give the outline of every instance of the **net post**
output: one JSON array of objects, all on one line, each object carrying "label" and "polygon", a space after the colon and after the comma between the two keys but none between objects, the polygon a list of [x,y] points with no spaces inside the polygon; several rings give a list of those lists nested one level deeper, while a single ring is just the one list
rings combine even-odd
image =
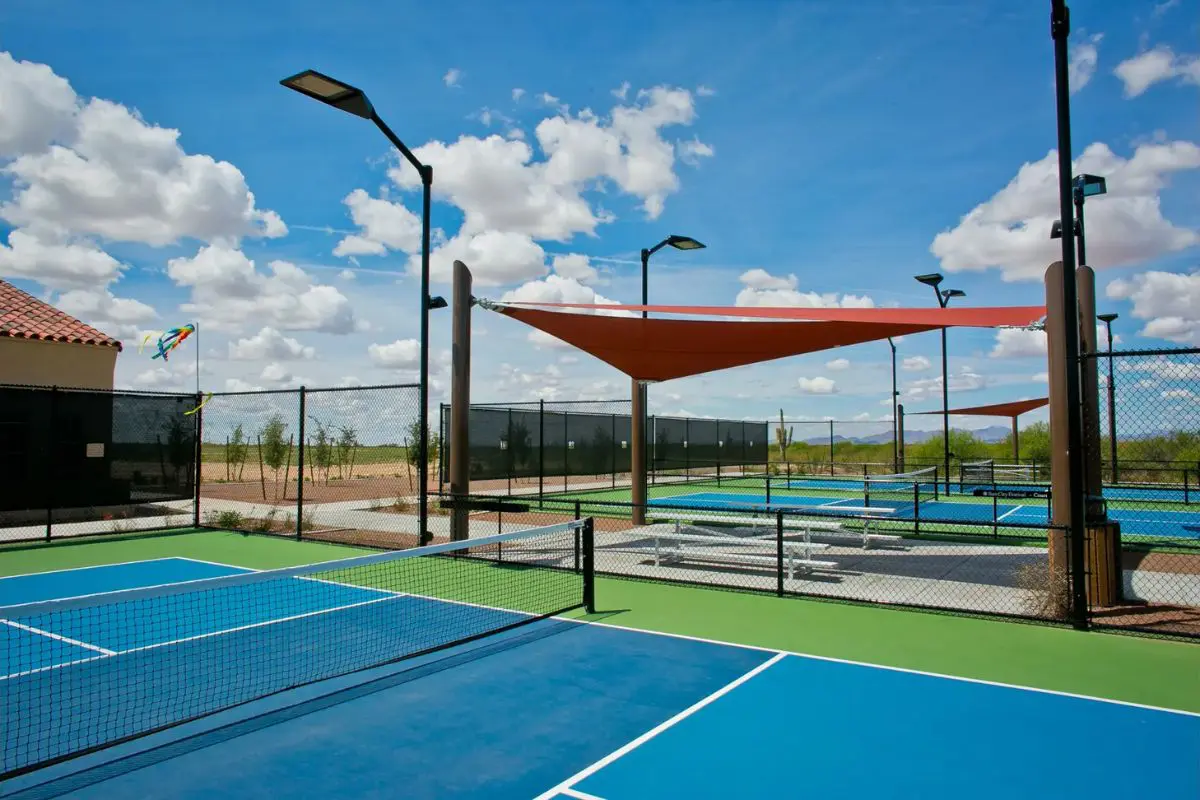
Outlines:
[{"label": "net post", "polygon": [[[938,467],[934,466],[934,500],[938,500],[940,498],[939,491],[939,480]],[[948,483],[949,479],[949,476],[948,473],[945,477]],[[918,483],[918,489],[919,487],[919,481]],[[960,471],[961,473],[961,466]]]},{"label": "net post", "polygon": [[52,386],[50,401],[50,424],[47,430],[48,440],[48,449],[46,461],[47,469],[46,492],[46,529],[45,538],[48,543],[52,537],[55,477],[55,463],[60,450],[56,439],[58,402],[58,386]]},{"label": "net post", "polygon": [[[203,422],[203,398],[201,393],[197,391],[196,398],[197,406],[194,414],[196,419],[195,432],[196,440],[195,444],[193,510],[193,527],[199,528],[201,515],[200,498],[202,478],[203,454],[202,450]],[[225,456],[228,457],[228,449]]]},{"label": "net post", "polygon": [[[305,426],[306,404],[306,388],[302,385],[299,390],[298,451],[298,480],[296,514],[296,528],[295,535],[297,540],[302,539],[304,477],[305,459]],[[284,486],[284,495],[286,498],[286,486]]]},{"label": "net post", "polygon": [[996,493],[993,493],[992,502],[993,500],[993,537],[998,539],[998,497]]},{"label": "net post", "polygon": [[1190,504],[1189,493],[1189,484],[1188,477],[1189,471],[1185,468],[1183,471],[1183,492],[1184,504],[1186,505]]},{"label": "net post", "polygon": [[596,614],[595,596],[594,517],[589,517],[584,521],[581,533],[582,543],[582,554],[584,586],[583,598],[585,610],[589,614]]},{"label": "net post", "polygon": [[776,594],[782,598],[785,592],[784,573],[784,514],[783,510],[777,510],[776,515]]}]

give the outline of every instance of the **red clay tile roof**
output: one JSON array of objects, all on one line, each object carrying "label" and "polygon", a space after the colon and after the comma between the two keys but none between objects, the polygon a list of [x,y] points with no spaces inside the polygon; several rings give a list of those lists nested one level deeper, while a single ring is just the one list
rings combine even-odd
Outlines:
[{"label": "red clay tile roof", "polygon": [[122,348],[119,341],[80,321],[8,283],[0,279],[0,337],[9,337],[86,344]]}]

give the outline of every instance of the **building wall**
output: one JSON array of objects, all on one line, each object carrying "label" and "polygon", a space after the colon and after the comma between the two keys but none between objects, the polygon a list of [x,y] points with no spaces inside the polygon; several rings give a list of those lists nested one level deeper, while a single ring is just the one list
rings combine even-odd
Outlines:
[{"label": "building wall", "polygon": [[115,347],[34,340],[0,336],[0,384],[40,385],[109,390],[113,388],[115,365],[118,351]]}]

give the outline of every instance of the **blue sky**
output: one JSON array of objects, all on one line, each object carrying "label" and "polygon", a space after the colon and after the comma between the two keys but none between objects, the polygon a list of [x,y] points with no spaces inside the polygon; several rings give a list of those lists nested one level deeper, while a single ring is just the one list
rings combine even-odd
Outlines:
[{"label": "blue sky", "polygon": [[[445,265],[459,257],[474,269],[480,296],[548,300],[637,302],[637,251],[672,232],[695,236],[709,248],[691,253],[659,252],[651,265],[651,301],[677,303],[930,305],[934,299],[911,276],[938,270],[975,305],[1042,303],[1041,273],[1057,252],[1047,230],[1057,214],[1054,93],[1047,2],[537,3],[215,3],[178,5],[7,0],[0,13],[0,275],[132,344],[160,329],[198,320],[204,389],[408,381],[416,376],[416,179],[371,125],[280,88],[278,79],[310,66],[362,87],[397,133],[435,167],[435,293],[449,294]],[[1072,2],[1073,117],[1076,170],[1108,175],[1110,194],[1087,205],[1089,260],[1097,269],[1101,309],[1121,313],[1115,328],[1126,347],[1200,344],[1200,138],[1197,0],[1122,2]],[[865,419],[889,428],[890,350],[881,342],[653,386],[650,399],[656,412],[762,417]],[[473,397],[480,401],[627,397],[629,384],[616,370],[482,310],[476,316]],[[957,330],[950,333],[951,403],[968,406],[1045,394],[1044,344],[1037,332]],[[915,411],[940,404],[938,336],[927,333],[900,341],[902,401]],[[190,357],[163,365],[129,346],[118,361],[118,384],[142,388],[192,388]],[[435,400],[448,388],[449,313],[433,316]]]}]

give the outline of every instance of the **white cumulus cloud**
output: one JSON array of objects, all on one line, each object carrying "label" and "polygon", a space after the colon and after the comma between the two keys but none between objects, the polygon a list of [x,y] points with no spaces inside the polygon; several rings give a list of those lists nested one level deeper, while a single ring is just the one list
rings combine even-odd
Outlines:
[{"label": "white cumulus cloud", "polygon": [[1200,344],[1200,272],[1185,274],[1149,271],[1129,278],[1114,280],[1106,286],[1106,296],[1112,299],[1127,300],[1133,304],[1132,317],[1146,321],[1140,335],[1186,344]]},{"label": "white cumulus cloud", "polygon": [[802,377],[798,379],[797,385],[801,393],[807,394],[822,395],[834,394],[837,390],[835,381],[824,377],[819,376],[817,377]]},{"label": "white cumulus cloud", "polygon": [[743,286],[736,297],[735,305],[743,307],[788,307],[817,308],[828,307],[871,308],[876,305],[870,297],[850,294],[803,292],[798,289],[799,281],[795,275],[775,276],[762,269],[756,268],[744,272],[739,279]]},{"label": "white cumulus cloud", "polygon": [[1181,83],[1200,85],[1200,55],[1177,55],[1169,46],[1160,45],[1152,49],[1141,53],[1122,62],[1115,68],[1114,73],[1124,84],[1124,95],[1128,98],[1138,97],[1155,84],[1178,78]]},{"label": "white cumulus cloud", "polygon": [[[1200,232],[1173,224],[1163,216],[1159,196],[1172,173],[1200,168],[1200,147],[1188,141],[1141,144],[1128,159],[1116,155],[1106,144],[1091,144],[1074,163],[1074,172],[1107,176],[1108,194],[1088,203],[1086,216],[1089,265],[1099,269],[1135,264],[1200,244]],[[1041,280],[1048,265],[1060,257],[1060,244],[1048,237],[1053,221],[1058,218],[1057,152],[1052,151],[1039,161],[1024,164],[1009,184],[963,217],[955,228],[937,234],[929,249],[948,273],[998,269],[1004,281]]]}]

